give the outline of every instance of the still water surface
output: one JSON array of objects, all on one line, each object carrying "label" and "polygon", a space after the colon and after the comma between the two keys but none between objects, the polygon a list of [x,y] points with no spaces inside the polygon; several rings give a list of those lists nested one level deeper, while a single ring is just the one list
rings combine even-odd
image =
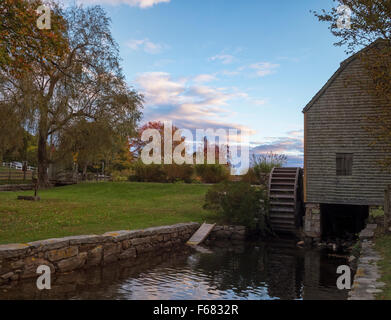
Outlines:
[{"label": "still water surface", "polygon": [[202,253],[186,247],[171,253],[147,256],[138,260],[138,266],[127,266],[130,262],[75,272],[52,279],[52,290],[38,291],[34,281],[23,282],[12,287],[0,288],[0,299],[160,299],[164,300],[187,299],[289,299],[347,299],[347,292],[336,289],[336,270],[339,265],[347,264],[346,258],[315,250],[298,249],[293,241],[279,241],[272,243],[263,243],[232,245],[226,243],[207,248],[211,251]]}]

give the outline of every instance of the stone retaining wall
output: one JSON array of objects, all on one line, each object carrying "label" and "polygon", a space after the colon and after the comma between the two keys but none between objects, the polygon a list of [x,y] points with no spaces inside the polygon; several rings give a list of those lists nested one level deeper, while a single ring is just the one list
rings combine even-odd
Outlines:
[{"label": "stone retaining wall", "polygon": [[242,241],[246,239],[246,228],[242,226],[215,226],[208,238],[209,241],[222,240],[235,240]]},{"label": "stone retaining wall", "polygon": [[[0,245],[0,285],[13,281],[37,277],[36,271],[39,265],[48,265],[52,272],[59,274],[79,269],[84,269],[96,266],[102,266],[120,261],[125,261],[136,264],[136,259],[154,251],[170,251],[177,246],[186,243],[199,227],[200,223],[183,223],[170,226],[155,227],[141,230],[109,232],[102,235],[95,235],[75,236],[37,241],[24,244],[14,244]],[[241,226],[216,226],[206,240],[207,244],[217,240],[225,240],[244,241],[246,237],[246,228]]]},{"label": "stone retaining wall", "polygon": [[380,273],[376,262],[381,259],[378,253],[375,251],[373,242],[374,232],[377,227],[377,224],[369,224],[360,234],[361,252],[357,264],[357,268],[352,289],[349,293],[349,297],[348,300],[375,300],[377,294],[382,292],[382,288],[385,284],[378,281],[380,277]]},{"label": "stone retaining wall", "polygon": [[199,223],[183,223],[178,225],[149,228],[142,230],[109,232],[102,235],[75,236],[32,242],[24,244],[18,244],[0,245],[0,285],[9,282],[38,276],[36,272],[39,265],[48,265],[53,273],[62,273],[89,267],[109,264],[121,260],[132,260],[144,254],[155,250],[164,251],[169,251],[178,245],[184,244],[199,227]]}]

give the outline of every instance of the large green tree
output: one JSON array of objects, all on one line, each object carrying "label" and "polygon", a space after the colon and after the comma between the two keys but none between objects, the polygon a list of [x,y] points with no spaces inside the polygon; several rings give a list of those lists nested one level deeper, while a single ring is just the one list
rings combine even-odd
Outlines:
[{"label": "large green tree", "polygon": [[0,111],[1,116],[0,121],[0,157],[5,154],[19,156],[15,150],[20,150],[23,146],[23,138],[26,134],[26,129],[28,129],[27,118],[32,118],[33,114],[28,112],[26,108],[22,107],[23,92],[17,89],[17,82],[22,82],[25,77],[26,73],[33,70],[34,63],[59,56],[67,51],[67,41],[64,36],[65,26],[63,19],[58,13],[56,5],[52,3],[53,11],[51,16],[53,24],[51,29],[41,30],[37,28],[37,19],[40,17],[36,10],[43,4],[40,0],[1,0],[0,5]]},{"label": "large green tree", "polygon": [[[48,50],[37,56],[29,55],[29,68],[24,71],[12,66],[2,68],[3,84],[0,88],[0,92],[8,99],[8,103],[18,106],[26,116],[26,121],[34,128],[38,138],[38,175],[41,186],[46,186],[48,182],[47,170],[49,163],[48,140],[54,140],[60,134],[63,129],[75,122],[82,120],[98,122],[116,128],[121,135],[133,135],[135,127],[141,116],[142,97],[127,85],[120,66],[118,47],[111,34],[110,27],[110,20],[103,9],[98,6],[84,8],[80,6],[70,7],[64,10],[54,5],[54,14],[62,19],[52,20],[55,30],[62,30],[60,43],[61,50],[57,52]],[[56,23],[64,25],[56,28]]]},{"label": "large green tree", "polygon": [[110,127],[104,122],[86,121],[85,119],[81,119],[71,124],[66,126],[58,137],[57,144],[55,149],[54,160],[57,163],[61,163],[66,166],[73,162],[76,158],[76,163],[83,173],[83,180],[86,176],[88,166],[99,164],[100,165],[102,161],[109,162],[114,156],[116,143],[118,143],[119,137],[116,133],[115,128]]}]

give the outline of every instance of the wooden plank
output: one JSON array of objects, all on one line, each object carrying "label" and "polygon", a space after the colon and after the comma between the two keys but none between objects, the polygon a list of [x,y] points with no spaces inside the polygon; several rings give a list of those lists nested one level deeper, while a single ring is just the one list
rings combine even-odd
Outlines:
[{"label": "wooden plank", "polygon": [[187,243],[189,245],[198,245],[202,243],[207,237],[211,232],[215,226],[215,224],[208,224],[204,223],[196,232]]}]

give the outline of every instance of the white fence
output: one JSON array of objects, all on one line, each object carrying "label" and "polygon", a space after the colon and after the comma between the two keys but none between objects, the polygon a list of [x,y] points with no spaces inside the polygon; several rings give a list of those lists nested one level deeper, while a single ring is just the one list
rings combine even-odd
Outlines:
[{"label": "white fence", "polygon": [[[22,171],[23,169],[23,163],[19,162],[11,162],[9,163],[3,162],[2,165],[4,167]],[[30,171],[35,171],[36,169],[36,168],[31,166],[27,166],[27,170]]]}]

